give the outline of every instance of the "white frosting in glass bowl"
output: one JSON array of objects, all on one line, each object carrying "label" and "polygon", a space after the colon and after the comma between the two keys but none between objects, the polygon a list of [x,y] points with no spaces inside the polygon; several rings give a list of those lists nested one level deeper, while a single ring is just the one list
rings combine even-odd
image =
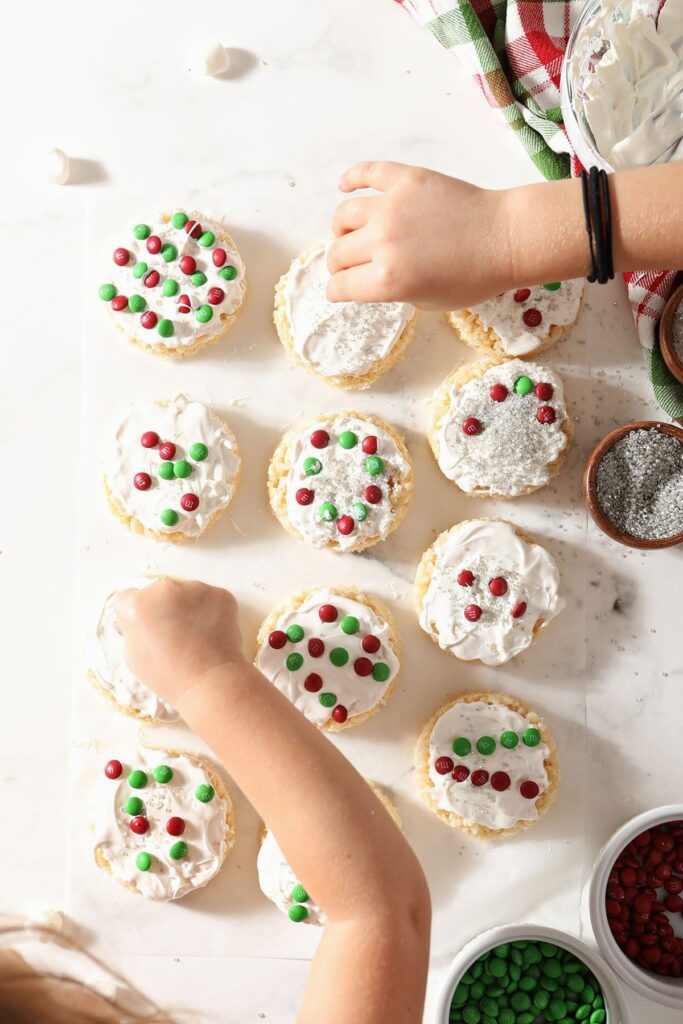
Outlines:
[{"label": "white frosting in glass bowl", "polygon": [[326,916],[297,879],[272,832],[267,830],[260,848],[257,859],[258,878],[260,887],[265,896],[275,904],[281,912],[285,914],[294,922],[323,926],[326,922]]}]

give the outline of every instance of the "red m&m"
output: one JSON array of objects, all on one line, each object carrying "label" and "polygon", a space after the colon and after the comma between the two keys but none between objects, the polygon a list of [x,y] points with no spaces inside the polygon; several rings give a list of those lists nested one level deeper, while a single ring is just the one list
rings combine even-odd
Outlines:
[{"label": "red m&m", "polygon": [[508,587],[506,580],[502,577],[495,577],[489,581],[488,588],[492,595],[498,597],[503,596],[507,593]]},{"label": "red m&m", "polygon": [[464,569],[459,572],[456,578],[458,584],[462,587],[471,587],[475,580],[475,576],[470,570]]},{"label": "red m&m", "polygon": [[550,383],[544,382],[540,382],[536,384],[534,391],[539,400],[548,401],[553,397],[554,389]]},{"label": "red m&m", "polygon": [[104,772],[107,778],[114,780],[120,777],[123,769],[121,762],[115,759],[112,759],[105,764]]},{"label": "red m&m", "polygon": [[523,601],[517,601],[514,605],[511,611],[512,618],[517,619],[522,617],[525,613],[527,609],[527,603]]},{"label": "red m&m", "polygon": [[200,500],[198,496],[192,492],[188,492],[182,496],[180,501],[181,507],[184,511],[192,512],[196,511],[200,504]]},{"label": "red m&m", "polygon": [[221,248],[215,248],[212,253],[212,261],[215,266],[219,268],[223,266],[227,258],[227,255],[225,250]]},{"label": "red m&m", "polygon": [[472,773],[471,778],[472,785],[479,787],[483,786],[488,782],[489,778],[489,773],[483,769],[481,770],[477,770]]},{"label": "red m&m", "polygon": [[498,403],[504,402],[508,395],[508,389],[503,383],[497,383],[492,385],[489,392],[492,400]]},{"label": "red m&m", "polygon": [[184,274],[189,276],[195,272],[197,267],[196,261],[192,256],[184,255],[179,262],[180,269]]},{"label": "red m&m", "polygon": [[311,673],[304,679],[304,688],[309,692],[317,693],[322,687],[323,682],[320,675],[316,673]]},{"label": "red m&m", "polygon": [[539,786],[534,782],[530,780],[527,780],[522,782],[519,788],[522,796],[526,799],[535,799],[539,794]]},{"label": "red m&m", "polygon": [[167,461],[173,459],[176,453],[176,445],[172,442],[164,442],[159,449],[159,454],[162,459]]},{"label": "red m&m", "polygon": [[304,506],[310,505],[314,497],[314,491],[308,488],[299,488],[296,492],[295,497],[298,504]]},{"label": "red m&m", "polygon": [[543,424],[551,424],[555,422],[556,414],[553,408],[547,405],[542,405],[537,412],[536,417],[539,422]]},{"label": "red m&m", "polygon": [[221,288],[217,287],[212,287],[208,292],[208,302],[213,305],[217,305],[221,303],[225,297],[225,293]]},{"label": "red m&m", "polygon": [[146,245],[147,251],[151,254],[156,254],[160,252],[162,243],[160,238],[156,235],[151,235],[147,238]]},{"label": "red m&m", "polygon": [[522,319],[526,326],[533,328],[539,326],[543,320],[541,312],[538,309],[530,308],[523,313]]},{"label": "red m&m", "polygon": [[343,723],[347,720],[348,716],[348,712],[346,708],[342,705],[337,705],[332,712],[332,717],[335,722],[339,724]]},{"label": "red m&m", "polygon": [[324,642],[318,638],[310,638],[307,646],[309,655],[314,658],[318,658],[323,655],[325,648]]},{"label": "red m&m", "polygon": [[280,649],[284,647],[287,642],[287,638],[285,632],[281,630],[276,630],[269,633],[268,642],[269,646],[274,649]]},{"label": "red m&m", "polygon": [[324,449],[329,443],[330,438],[327,431],[320,429],[313,432],[310,437],[310,441],[313,447],[317,449]]},{"label": "red m&m", "polygon": [[435,770],[442,775],[450,774],[454,769],[454,763],[450,757],[446,756],[441,756],[436,758],[435,763]]},{"label": "red m&m", "polygon": [[143,282],[145,286],[151,288],[155,287],[159,284],[160,278],[159,272],[155,270],[151,270],[144,276]]},{"label": "red m&m", "polygon": [[354,663],[354,670],[356,674],[362,677],[369,676],[372,672],[373,667],[370,659],[363,657],[358,657]]},{"label": "red m&m", "polygon": [[111,306],[114,311],[121,311],[127,307],[128,303],[128,299],[126,296],[119,294],[112,299]]},{"label": "red m&m", "polygon": [[376,436],[372,435],[369,435],[363,438],[361,447],[363,452],[367,454],[376,454],[378,445],[378,440]]},{"label": "red m&m", "polygon": [[150,475],[145,472],[139,472],[134,477],[134,485],[136,489],[143,491],[148,490],[151,486],[152,481]]},{"label": "red m&m", "polygon": [[136,834],[141,835],[146,833],[149,829],[149,824],[146,818],[141,815],[131,817],[129,824],[130,830]]},{"label": "red m&m", "polygon": [[351,516],[345,515],[337,519],[336,525],[340,534],[344,535],[348,535],[354,531],[355,523]]},{"label": "red m&m", "polygon": [[371,654],[377,653],[382,645],[379,638],[372,635],[366,635],[362,641],[362,647],[365,652]]},{"label": "red m&m", "polygon": [[474,417],[467,417],[464,421],[462,427],[464,433],[469,436],[475,436],[481,432],[482,426],[480,420]]},{"label": "red m&m", "polygon": [[179,295],[177,302],[178,306],[178,312],[182,314],[190,313],[191,309],[191,304],[190,299],[188,295],[183,293]]},{"label": "red m&m", "polygon": [[454,769],[452,774],[453,778],[456,782],[464,782],[468,778],[470,774],[470,770],[466,766],[462,765],[457,765]]},{"label": "red m&m", "polygon": [[179,836],[183,834],[185,830],[185,821],[180,817],[174,816],[168,819],[166,826],[166,830],[169,835],[175,836]]},{"label": "red m&m", "polygon": [[184,226],[185,231],[192,239],[197,239],[202,235],[203,231],[201,224],[195,220],[189,219]]},{"label": "red m&m", "polygon": [[119,247],[114,250],[113,259],[116,265],[121,266],[126,266],[130,259],[130,253],[125,247]]},{"label": "red m&m", "polygon": [[377,504],[381,502],[382,498],[382,491],[377,485],[368,485],[365,489],[364,494],[366,501],[371,504]]},{"label": "red m&m", "polygon": [[141,437],[141,443],[143,447],[148,448],[156,447],[160,439],[158,434],[153,431],[145,431]]},{"label": "red m&m", "polygon": [[463,614],[466,619],[471,622],[475,622],[479,620],[483,611],[477,604],[470,604],[465,607]]},{"label": "red m&m", "polygon": [[324,604],[319,609],[319,616],[322,621],[327,623],[331,623],[336,621],[338,617],[338,611],[332,604]]},{"label": "red m&m", "polygon": [[531,293],[529,288],[521,288],[516,290],[513,297],[515,302],[520,303],[524,302],[529,298]]},{"label": "red m&m", "polygon": [[156,326],[158,319],[157,315],[155,312],[148,310],[143,313],[140,318],[141,326],[146,329],[152,329]]}]

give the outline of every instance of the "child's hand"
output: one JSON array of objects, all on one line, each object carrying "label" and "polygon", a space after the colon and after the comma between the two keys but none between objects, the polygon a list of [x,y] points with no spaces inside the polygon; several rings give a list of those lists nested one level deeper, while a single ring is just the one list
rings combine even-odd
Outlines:
[{"label": "child's hand", "polygon": [[379,190],[381,194],[350,199],[338,205],[333,218],[334,242],[329,249],[328,266],[332,276],[326,292],[330,301],[408,301],[423,308],[449,310],[472,305],[509,287],[511,262],[507,223],[503,213],[505,192],[488,191],[436,172],[389,162],[365,162],[354,165],[341,176],[340,188],[344,193],[367,187]]},{"label": "child's hand", "polygon": [[134,675],[176,707],[183,696],[205,674],[218,667],[246,664],[241,647],[237,601],[228,591],[197,582],[163,579],[140,590],[133,589],[120,592],[116,599],[117,620],[125,643],[126,661]]}]

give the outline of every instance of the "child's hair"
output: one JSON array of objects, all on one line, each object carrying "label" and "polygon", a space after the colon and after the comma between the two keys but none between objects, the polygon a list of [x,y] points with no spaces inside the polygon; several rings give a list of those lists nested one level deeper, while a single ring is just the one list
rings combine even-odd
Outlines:
[{"label": "child's hair", "polygon": [[[117,972],[108,967],[69,937],[53,928],[30,924],[0,925],[0,1024],[111,1024],[176,1024],[173,1020],[149,999],[132,986]],[[122,987],[141,1009],[132,1009],[128,998],[125,1005],[117,999],[102,994],[92,987],[72,977],[58,973],[36,972],[18,956],[2,955],[14,943],[36,938],[46,941],[53,941],[61,947],[80,953]],[[91,1010],[74,1005],[73,993],[96,1000],[96,1009]]]}]

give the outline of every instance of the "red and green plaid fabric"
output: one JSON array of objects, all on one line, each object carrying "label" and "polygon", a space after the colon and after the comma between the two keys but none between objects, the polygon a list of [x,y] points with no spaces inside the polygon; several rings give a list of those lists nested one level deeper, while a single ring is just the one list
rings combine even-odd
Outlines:
[{"label": "red and green plaid fabric", "polygon": [[[573,154],[563,126],[560,105],[560,75],[566,47],[573,24],[586,0],[397,0],[412,16],[469,67],[490,105],[497,109],[518,137],[540,172],[548,179],[556,179],[579,173],[580,166]],[[665,411],[675,419],[683,419],[683,388],[669,373],[660,354],[656,328],[676,275],[674,271],[636,272],[625,275],[633,315],[656,399]]]}]

